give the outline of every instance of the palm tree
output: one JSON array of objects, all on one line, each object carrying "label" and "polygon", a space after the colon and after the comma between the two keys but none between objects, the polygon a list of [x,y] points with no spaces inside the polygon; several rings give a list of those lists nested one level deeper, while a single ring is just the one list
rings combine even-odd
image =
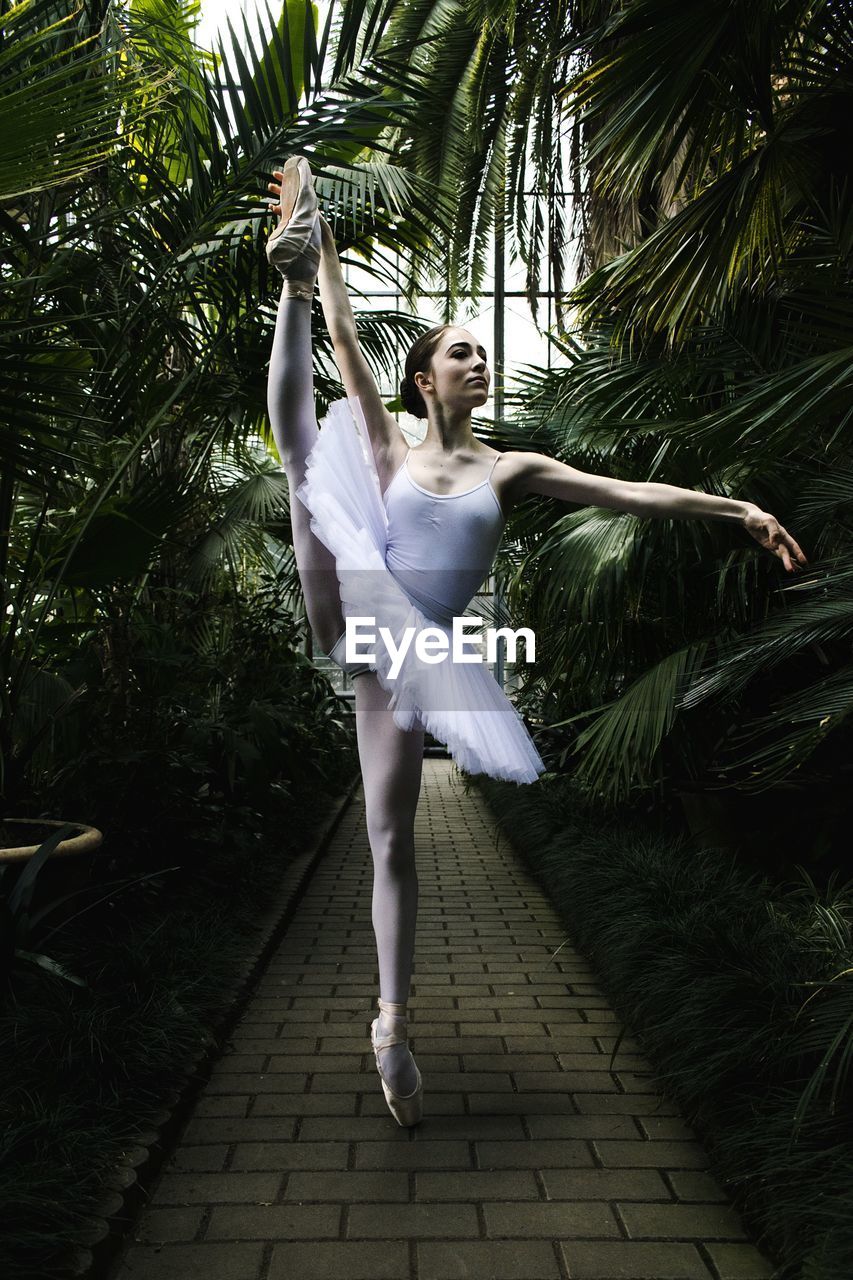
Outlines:
[{"label": "palm tree", "polygon": [[[3,375],[7,413],[0,425],[0,561],[5,623],[0,652],[0,766],[7,799],[20,789],[32,752],[85,689],[62,675],[69,656],[83,643],[97,643],[119,707],[128,699],[126,642],[129,620],[138,611],[166,609],[163,587],[198,593],[216,583],[250,584],[266,569],[296,580],[288,545],[288,497],[283,476],[251,441],[267,438],[265,376],[274,312],[274,281],[262,250],[269,216],[261,199],[272,168],[293,150],[311,153],[343,253],[358,250],[381,276],[399,245],[431,251],[420,227],[446,214],[447,204],[376,145],[382,131],[410,118],[405,81],[358,48],[327,52],[337,28],[332,14],[320,32],[303,4],[289,3],[275,18],[267,12],[258,35],[240,45],[233,30],[214,55],[193,45],[196,4],[103,6],[71,14],[64,4],[27,0],[7,13],[0,72],[4,103],[19,104],[15,144],[0,155],[4,242]],[[391,312],[365,318],[362,337],[368,353],[383,359],[425,326]],[[330,345],[317,325],[319,407],[342,390],[328,372]]]},{"label": "palm tree", "polygon": [[[560,722],[579,712],[587,727],[567,737],[565,754],[593,790],[613,801],[638,788],[669,783],[766,788],[813,765],[812,782],[840,767],[853,682],[849,662],[850,600],[839,562],[849,538],[850,494],[847,438],[853,346],[850,322],[851,189],[849,174],[853,33],[848,5],[770,1],[761,8],[642,0],[623,3],[399,6],[388,23],[388,41],[430,42],[416,53],[429,89],[453,109],[424,117],[412,153],[422,172],[462,193],[450,257],[465,283],[477,285],[477,258],[489,220],[505,217],[534,279],[543,202],[551,204],[566,134],[576,215],[557,207],[549,247],[561,263],[570,226],[579,232],[583,280],[561,299],[557,337],[566,367],[531,372],[503,436],[518,448],[544,448],[581,468],[749,498],[781,516],[810,552],[811,575],[779,592],[775,562],[718,528],[535,502],[518,509],[503,564],[515,613],[537,629],[548,674],[528,681],[520,701]],[[521,194],[532,180],[539,194],[526,205]]]},{"label": "palm tree", "polygon": [[[602,513],[577,512],[544,548],[552,593],[562,588],[568,617],[601,617],[604,603],[606,652],[628,643],[610,676],[592,662],[597,641],[575,635],[579,675],[594,668],[602,675],[585,683],[587,698],[608,702],[579,738],[581,774],[613,798],[657,772],[763,789],[799,772],[815,752],[813,781],[844,758],[841,741],[818,750],[840,726],[846,740],[853,687],[849,655],[853,603],[841,561],[849,534],[850,486],[844,480],[853,332],[850,325],[850,188],[846,182],[853,45],[849,12],[838,6],[768,6],[762,30],[737,10],[647,3],[626,7],[605,28],[619,48],[568,85],[566,101],[574,109],[608,119],[594,149],[606,172],[605,190],[635,194],[660,167],[681,156],[680,208],[634,246],[593,271],[572,294],[581,344],[571,350],[568,369],[530,391],[525,411],[534,423],[547,416],[551,436],[564,455],[596,447],[595,460],[634,476],[752,497],[767,509],[780,512],[814,553],[810,577],[776,594],[774,566],[753,549],[727,546],[718,531],[658,521],[641,529],[628,517],[605,518],[600,536],[591,529]],[[702,702],[701,718],[684,714]],[[702,661],[709,671],[693,680]]]}]

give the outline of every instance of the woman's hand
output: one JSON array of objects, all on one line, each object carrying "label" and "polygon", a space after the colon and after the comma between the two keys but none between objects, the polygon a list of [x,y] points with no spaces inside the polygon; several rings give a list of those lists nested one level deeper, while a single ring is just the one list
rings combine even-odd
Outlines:
[{"label": "woman's hand", "polygon": [[744,528],[764,547],[782,560],[788,572],[799,570],[801,566],[792,560],[792,553],[801,564],[809,563],[798,544],[773,516],[754,505],[743,520]]},{"label": "woman's hand", "polygon": [[[268,183],[268,188],[280,201],[281,191],[281,181],[283,174],[283,170],[272,170],[273,176],[277,181]],[[281,205],[273,201],[269,201],[269,209],[270,213],[281,214]]]}]

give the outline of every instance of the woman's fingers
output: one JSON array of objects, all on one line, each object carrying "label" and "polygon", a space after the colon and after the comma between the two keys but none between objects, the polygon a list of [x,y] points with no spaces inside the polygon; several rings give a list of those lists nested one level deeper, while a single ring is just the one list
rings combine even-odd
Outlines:
[{"label": "woman's fingers", "polygon": [[779,526],[779,532],[782,544],[779,551],[787,570],[792,571],[800,568],[800,564],[795,564],[791,558],[791,552],[803,565],[809,562],[796,541],[783,527]]},{"label": "woman's fingers", "polygon": [[790,566],[790,558],[788,555],[786,545],[787,535],[784,529],[781,525],[774,521],[776,526],[775,530],[770,533],[769,546],[772,551],[782,559],[787,570]]},{"label": "woman's fingers", "polygon": [[792,560],[792,553],[801,564],[808,564],[807,559],[796,541],[778,521],[769,513],[758,512],[747,520],[746,525],[749,532],[767,549],[782,560],[787,571],[792,572],[800,569],[800,565]]},{"label": "woman's fingers", "polygon": [[[281,189],[281,183],[269,182],[267,185],[268,190],[272,192],[280,199]],[[281,204],[274,201],[269,201],[269,212],[280,215],[281,211]],[[281,171],[273,170],[274,176],[283,177]]]}]

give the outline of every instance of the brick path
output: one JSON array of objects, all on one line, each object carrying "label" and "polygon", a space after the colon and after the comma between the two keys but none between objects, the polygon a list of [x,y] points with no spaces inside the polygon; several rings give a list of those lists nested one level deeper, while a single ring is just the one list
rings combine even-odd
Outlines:
[{"label": "brick path", "polygon": [[616,1280],[760,1280],[774,1268],[746,1240],[740,1219],[708,1171],[705,1149],[657,1090],[649,1065],[626,1035],[611,1073],[607,1064],[619,1027],[585,960],[567,945],[550,958],[566,937],[553,909],[506,845],[496,848],[496,830],[479,794],[467,795],[449,761],[426,759],[417,826],[420,903],[410,1014],[410,1041],[426,1083],[424,1119],[415,1130],[401,1130],[386,1109],[369,1040],[378,980],[370,910],[372,871],[360,794],[345,815],[289,930],[202,1096],[114,1274],[116,1280],[493,1280]]}]

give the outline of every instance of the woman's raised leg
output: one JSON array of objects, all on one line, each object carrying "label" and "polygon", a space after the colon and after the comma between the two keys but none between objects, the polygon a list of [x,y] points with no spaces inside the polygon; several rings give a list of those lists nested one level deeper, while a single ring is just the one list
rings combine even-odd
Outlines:
[{"label": "woman's raised leg", "polygon": [[[398,728],[388,707],[390,694],[383,689],[373,671],[354,678],[358,746],[365,799],[367,828],[374,869],[372,919],[376,939],[381,999],[406,1004],[408,1000],[414,952],[418,901],[418,881],[415,857],[414,826],[422,776],[424,729],[405,731]],[[417,1086],[415,1065],[407,1045],[399,1043],[382,1051],[382,1072],[390,1088],[401,1096],[411,1093]],[[380,1011],[379,1036],[394,1030],[394,1020]]]},{"label": "woman's raised leg", "polygon": [[279,301],[268,374],[267,395],[268,410],[274,439],[288,480],[294,553],[302,587],[308,619],[316,642],[328,654],[345,628],[334,556],[310,528],[310,512],[296,496],[296,489],[305,477],[305,459],[319,436],[314,400],[311,334],[311,302],[303,298],[286,296],[286,284]]}]

